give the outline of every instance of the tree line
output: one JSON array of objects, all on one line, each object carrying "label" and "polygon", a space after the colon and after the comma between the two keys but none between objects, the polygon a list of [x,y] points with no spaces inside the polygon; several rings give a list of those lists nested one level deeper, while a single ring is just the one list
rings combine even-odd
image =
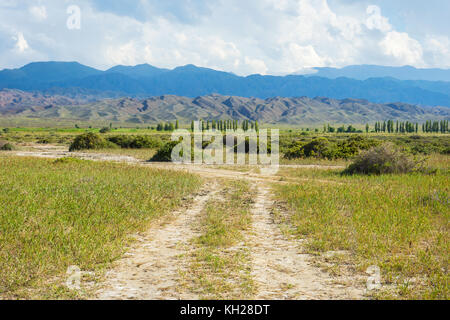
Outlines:
[{"label": "tree line", "polygon": [[[421,128],[423,133],[448,133],[449,131],[448,120],[434,121],[430,120],[425,122],[420,125],[416,121],[415,123],[407,121],[406,122],[390,120],[385,121],[380,121],[376,122],[372,128],[369,124],[366,124],[365,129],[367,133],[371,132],[380,133],[418,133]],[[358,130],[351,125],[347,126],[343,125],[337,128],[329,125],[330,124],[325,124],[323,128],[323,133],[362,133],[364,130]],[[316,132],[318,131],[316,128]]]},{"label": "tree line", "polygon": [[[226,120],[199,120],[200,125],[199,129],[203,131],[210,130],[210,129],[222,131],[231,130],[235,131],[240,128],[244,131],[252,130],[259,131],[259,125],[258,121],[254,121],[245,120],[241,122],[238,120],[233,120],[230,119]],[[169,122],[162,122],[157,124],[156,129],[158,131],[173,131],[181,128],[177,119],[175,123]],[[191,131],[194,131],[195,121],[191,121]]]},{"label": "tree line", "polygon": [[177,119],[175,123],[170,122],[166,123],[158,123],[157,127],[156,128],[157,131],[173,131],[179,129],[179,122]]},{"label": "tree line", "polygon": [[[408,121],[404,122],[389,120],[388,121],[376,122],[374,126],[374,131],[378,133],[414,133],[418,133],[420,127],[423,133],[449,133],[448,120],[435,121],[429,120],[424,123],[420,126],[418,122],[414,123]],[[366,127],[366,131],[369,132],[368,125]]]},{"label": "tree line", "polygon": [[[244,131],[252,130],[259,131],[259,125],[258,121],[253,121],[245,120],[241,123],[237,120],[211,120],[213,121],[208,120],[204,121],[205,120],[200,120],[200,129],[203,131],[212,129],[213,130],[224,131],[229,130],[233,130],[235,131],[240,128]],[[194,131],[195,127],[195,123],[193,120],[191,123],[191,131]]]}]

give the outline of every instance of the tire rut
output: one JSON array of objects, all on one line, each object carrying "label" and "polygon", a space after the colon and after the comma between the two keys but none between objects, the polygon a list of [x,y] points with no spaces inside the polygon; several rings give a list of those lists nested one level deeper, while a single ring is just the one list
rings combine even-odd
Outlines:
[{"label": "tire rut", "polygon": [[253,265],[252,275],[257,287],[258,294],[253,298],[259,300],[308,300],[331,299],[362,299],[365,291],[352,285],[337,285],[336,280],[327,273],[323,272],[318,268],[311,265],[312,257],[311,255],[301,253],[301,244],[298,240],[286,238],[283,234],[271,215],[271,209],[274,203],[270,199],[270,190],[264,186],[258,186],[258,192],[252,212],[253,222],[252,234],[250,236],[250,243],[254,244],[251,249]]},{"label": "tire rut", "polygon": [[217,192],[215,183],[209,183],[204,186],[188,209],[181,210],[173,213],[176,219],[158,228],[153,227],[143,236],[137,238],[137,244],[126,253],[124,258],[116,262],[111,270],[107,272],[105,281],[101,284],[101,288],[97,293],[95,298],[105,300],[115,299],[130,300],[138,299],[151,300],[194,300],[199,298],[190,292],[185,292],[179,284],[181,272],[187,271],[187,264],[183,256],[189,253],[189,240],[196,236],[195,222],[208,200]]}]

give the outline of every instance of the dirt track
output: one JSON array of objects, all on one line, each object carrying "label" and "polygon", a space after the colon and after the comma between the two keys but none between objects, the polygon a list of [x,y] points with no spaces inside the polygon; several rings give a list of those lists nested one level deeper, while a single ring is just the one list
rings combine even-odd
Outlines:
[{"label": "dirt track", "polygon": [[[338,279],[331,276],[314,265],[314,257],[301,252],[302,242],[283,235],[272,215],[273,202],[270,187],[271,183],[288,183],[275,176],[264,175],[253,172],[243,172],[198,165],[192,166],[163,163],[149,163],[130,157],[104,154],[86,153],[70,153],[64,149],[50,146],[27,152],[15,152],[20,156],[59,158],[69,156],[98,161],[115,161],[170,170],[185,170],[205,177],[206,183],[201,191],[187,208],[182,208],[172,214],[170,219],[165,223],[153,227],[144,234],[136,237],[136,241],[123,258],[116,262],[105,278],[94,298],[101,299],[199,299],[195,293],[185,291],[179,282],[180,273],[186,271],[187,263],[184,258],[192,249],[189,244],[191,239],[197,236],[197,232],[193,226],[207,201],[222,189],[216,182],[217,178],[236,179],[244,179],[250,182],[253,188],[257,189],[257,195],[252,212],[253,228],[247,235],[250,244],[252,276],[257,286],[257,293],[253,299],[360,299],[364,297],[364,291],[360,283],[353,278]],[[320,168],[327,169],[336,167],[322,166],[287,166],[289,167]],[[326,183],[333,181],[320,181]]]}]

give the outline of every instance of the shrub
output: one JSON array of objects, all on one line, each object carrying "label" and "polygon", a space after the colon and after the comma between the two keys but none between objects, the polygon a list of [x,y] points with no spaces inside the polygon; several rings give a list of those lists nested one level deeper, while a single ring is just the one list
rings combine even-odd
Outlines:
[{"label": "shrub", "polygon": [[450,147],[447,147],[443,149],[441,153],[442,154],[446,155],[450,155]]},{"label": "shrub", "polygon": [[0,150],[5,151],[13,151],[15,149],[13,145],[9,143],[7,143],[3,144],[2,146],[0,141]]},{"label": "shrub", "polygon": [[157,152],[149,161],[156,162],[169,162],[173,159],[171,158],[172,154],[172,151],[175,146],[179,144],[179,142],[177,141],[170,141],[172,142],[168,142],[162,146],[161,146]]},{"label": "shrub", "polygon": [[112,136],[107,138],[107,140],[123,148],[130,149],[138,149],[147,148],[151,149],[160,148],[163,144],[161,139],[150,136],[142,135],[137,136],[127,135],[120,135],[116,136]]},{"label": "shrub", "polygon": [[0,148],[1,148],[6,144],[10,142],[4,140],[0,140]]},{"label": "shrub", "polygon": [[294,141],[289,148],[285,151],[284,156],[287,159],[291,159],[302,158],[305,156],[303,147],[304,147],[305,144],[303,142],[299,141]]},{"label": "shrub", "polygon": [[50,144],[51,142],[49,138],[39,138],[37,141],[38,144]]},{"label": "shrub", "polygon": [[328,158],[333,159],[334,157],[334,149],[328,139],[321,137],[313,140],[309,143],[303,146],[303,151],[306,157]]},{"label": "shrub", "polygon": [[90,132],[77,136],[69,147],[69,151],[84,150],[91,149],[114,148],[118,146],[104,139],[100,135]]},{"label": "shrub", "polygon": [[369,139],[365,137],[358,135],[359,136],[354,136],[342,141],[337,143],[337,149],[336,158],[342,158],[347,159],[352,157],[358,154],[362,150],[367,150],[371,148],[379,145],[381,143],[378,141],[373,139]]},{"label": "shrub", "polygon": [[355,158],[354,162],[343,172],[346,174],[393,174],[408,173],[417,170],[421,167],[422,161],[417,161],[410,155],[406,153],[391,143],[386,143],[382,145],[375,147],[363,152]]},{"label": "shrub", "polygon": [[366,150],[372,147],[379,145],[379,141],[372,139],[368,139],[361,136],[354,136],[336,143],[328,140],[329,139],[323,137],[317,138],[308,143],[306,143],[299,141],[295,141],[285,152],[284,158],[291,159],[307,157],[325,158],[331,160],[340,158],[347,159],[352,157],[359,153],[362,150]]},{"label": "shrub", "polygon": [[108,127],[104,127],[100,129],[99,132],[103,134],[106,133],[110,132],[111,130],[112,129]]}]

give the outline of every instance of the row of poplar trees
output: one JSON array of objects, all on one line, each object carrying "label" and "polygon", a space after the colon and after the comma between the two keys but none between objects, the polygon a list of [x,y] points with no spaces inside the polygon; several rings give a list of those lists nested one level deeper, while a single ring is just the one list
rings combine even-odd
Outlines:
[{"label": "row of poplar trees", "polygon": [[[238,128],[242,128],[245,131],[252,130],[259,131],[259,126],[258,121],[252,122],[248,120],[244,120],[241,124],[238,120],[217,120],[208,121],[210,120],[203,121],[205,120],[200,120],[201,131],[203,131],[212,129],[221,131],[232,130],[236,131]],[[194,131],[194,126],[195,124],[193,120],[191,123],[191,130]]]},{"label": "row of poplar trees", "polygon": [[[419,133],[419,124],[410,122],[409,121],[403,122],[390,120],[382,122],[375,122],[375,132],[399,133]],[[448,120],[434,121],[429,120],[422,124],[422,132],[433,133],[445,133],[449,132]]]},{"label": "row of poplar trees", "polygon": [[168,123],[158,123],[157,127],[156,128],[157,131],[173,131],[179,129],[179,122],[180,121],[176,120],[175,124],[170,122]]}]

